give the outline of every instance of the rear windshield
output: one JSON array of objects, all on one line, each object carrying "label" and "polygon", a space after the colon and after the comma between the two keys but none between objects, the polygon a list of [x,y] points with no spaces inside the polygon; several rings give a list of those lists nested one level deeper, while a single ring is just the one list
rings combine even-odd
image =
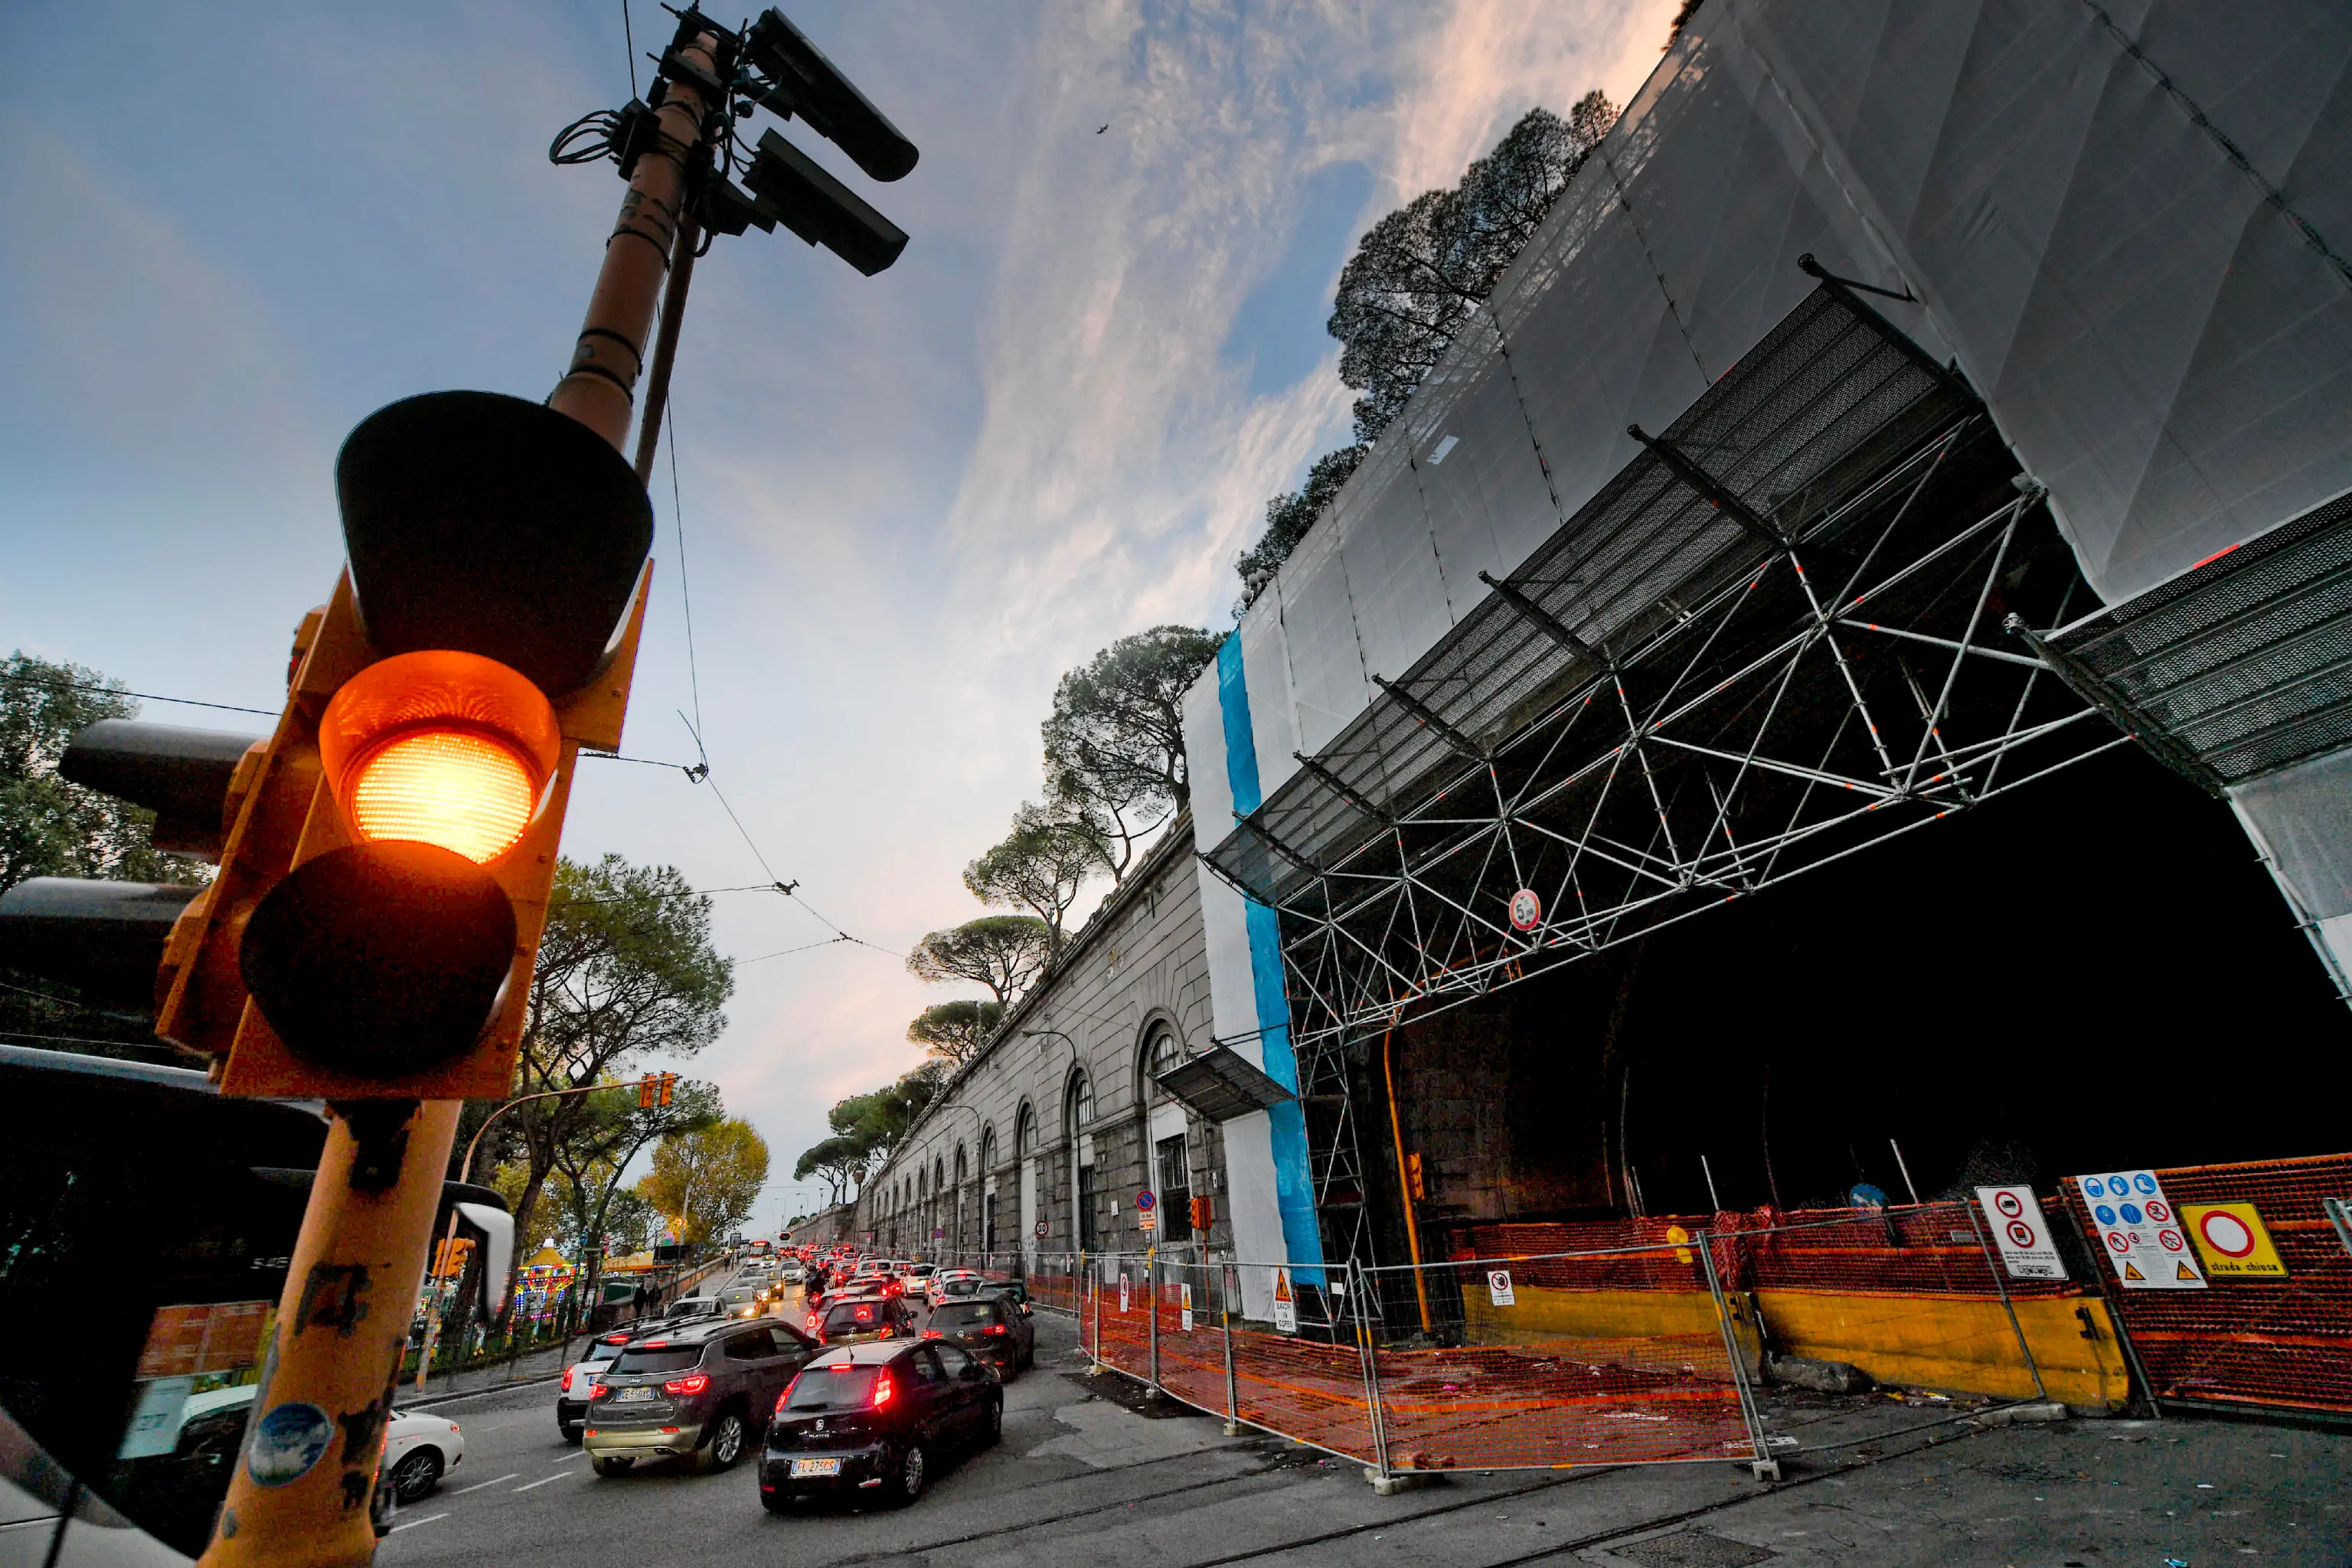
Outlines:
[{"label": "rear windshield", "polygon": [[970,1296],[978,1293],[982,1288],[982,1282],[977,1279],[950,1279],[942,1286],[942,1289],[950,1296]]},{"label": "rear windshield", "polygon": [[870,1399],[878,1368],[845,1363],[805,1371],[797,1376],[788,1392],[784,1408],[793,1411],[828,1411],[863,1407]]},{"label": "rear windshield", "polygon": [[635,1347],[625,1348],[612,1370],[617,1374],[681,1372],[696,1365],[701,1357],[701,1347],[697,1345],[652,1349]]},{"label": "rear windshield", "polygon": [[584,1358],[585,1363],[598,1364],[613,1361],[621,1353],[622,1346],[597,1342],[591,1344]]},{"label": "rear windshield", "polygon": [[931,1316],[930,1326],[941,1329],[960,1329],[980,1326],[1003,1321],[1000,1310],[993,1302],[976,1301],[972,1302],[950,1302],[939,1307]]},{"label": "rear windshield", "polygon": [[887,1321],[887,1310],[883,1302],[870,1300],[837,1303],[828,1310],[823,1326],[829,1332],[854,1331],[878,1326]]}]

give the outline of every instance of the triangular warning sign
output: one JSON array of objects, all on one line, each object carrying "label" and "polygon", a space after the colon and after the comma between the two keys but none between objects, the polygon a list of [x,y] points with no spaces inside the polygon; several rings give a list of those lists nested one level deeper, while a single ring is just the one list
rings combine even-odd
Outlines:
[{"label": "triangular warning sign", "polygon": [[2145,1280],[2145,1276],[2141,1274],[2134,1264],[2126,1262],[2124,1267],[2124,1278],[2128,1280]]},{"label": "triangular warning sign", "polygon": [[2193,1281],[2200,1278],[2196,1272],[2185,1260],[2177,1261],[2177,1279]]},{"label": "triangular warning sign", "polygon": [[1292,1299],[1289,1279],[1286,1271],[1277,1271],[1276,1276],[1274,1298],[1276,1301],[1289,1302]]}]

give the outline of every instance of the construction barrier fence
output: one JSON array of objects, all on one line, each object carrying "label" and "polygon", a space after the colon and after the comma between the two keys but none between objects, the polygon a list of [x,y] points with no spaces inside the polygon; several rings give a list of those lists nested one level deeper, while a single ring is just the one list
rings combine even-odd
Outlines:
[{"label": "construction barrier fence", "polygon": [[[2135,1286],[2102,1254],[2099,1284],[2122,1324],[2143,1382],[2157,1400],[2200,1405],[2269,1406],[2352,1415],[2352,1154],[2158,1170],[2148,1173],[2172,1215],[2156,1216],[2151,1206],[2134,1224],[2173,1223],[2201,1284],[2188,1286],[2178,1279]],[[2103,1222],[2081,1181],[2065,1184],[2065,1207],[2094,1249],[2106,1248],[2121,1224]]]}]

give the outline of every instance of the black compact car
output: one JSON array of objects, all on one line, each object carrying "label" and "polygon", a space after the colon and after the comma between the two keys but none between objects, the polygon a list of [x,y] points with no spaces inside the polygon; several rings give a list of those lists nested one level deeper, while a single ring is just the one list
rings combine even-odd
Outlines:
[{"label": "black compact car", "polygon": [[714,1470],[731,1467],[760,1432],[766,1414],[817,1348],[808,1338],[773,1318],[752,1321],[722,1319],[697,1321],[631,1342],[591,1386],[583,1439],[597,1474],[609,1477],[624,1473],[639,1461],[699,1456]]},{"label": "black compact car", "polygon": [[1002,1436],[1003,1384],[992,1368],[953,1345],[936,1341],[877,1342],[826,1349],[806,1365],[778,1401],[768,1431],[758,1479],[762,1504],[781,1514],[797,1500],[874,1493],[891,1503],[907,1504],[919,1497],[936,1463],[957,1450],[992,1445]]},{"label": "black compact car", "polygon": [[899,1296],[859,1295],[835,1299],[818,1315],[816,1337],[824,1345],[832,1346],[912,1337],[918,1313]]},{"label": "black compact car", "polygon": [[932,1310],[921,1337],[952,1344],[995,1367],[1003,1380],[1011,1381],[1021,1368],[1034,1363],[1034,1325],[1015,1304],[994,1296],[947,1300]]}]

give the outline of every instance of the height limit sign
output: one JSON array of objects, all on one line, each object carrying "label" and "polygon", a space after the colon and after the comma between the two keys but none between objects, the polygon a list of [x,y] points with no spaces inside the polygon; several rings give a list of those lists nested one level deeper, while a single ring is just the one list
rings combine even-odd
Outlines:
[{"label": "height limit sign", "polygon": [[2011,1279],[2063,1280],[2069,1277],[2054,1247],[2043,1214],[2029,1186],[1979,1186],[1976,1191],[2008,1274]]}]

